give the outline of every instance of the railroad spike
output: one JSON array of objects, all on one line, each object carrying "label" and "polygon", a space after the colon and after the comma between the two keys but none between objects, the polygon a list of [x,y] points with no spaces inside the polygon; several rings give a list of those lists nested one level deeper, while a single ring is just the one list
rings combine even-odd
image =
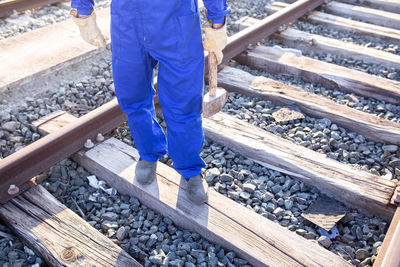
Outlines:
[{"label": "railroad spike", "polygon": [[8,191],[7,191],[9,195],[14,195],[18,194],[20,190],[19,191],[19,187],[14,184],[11,184],[9,187]]},{"label": "railroad spike", "polygon": [[94,144],[91,139],[87,139],[84,145],[85,148],[89,149],[94,147]]},{"label": "railroad spike", "polygon": [[104,136],[100,133],[98,133],[96,139],[97,142],[103,142],[105,140]]}]

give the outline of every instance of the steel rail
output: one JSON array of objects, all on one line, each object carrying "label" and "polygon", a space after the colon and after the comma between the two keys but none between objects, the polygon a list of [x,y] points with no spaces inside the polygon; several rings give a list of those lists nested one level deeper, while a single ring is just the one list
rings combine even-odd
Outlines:
[{"label": "steel rail", "polygon": [[373,266],[376,267],[400,267],[400,207],[398,207],[393,218],[389,228],[386,234],[384,241],[378,254],[378,256]]},{"label": "steel rail", "polygon": [[298,0],[285,8],[267,17],[255,24],[239,32],[228,39],[229,42],[223,51],[224,57],[222,63],[225,63],[247,49],[249,44],[253,44],[278,31],[281,27],[285,28],[288,24],[306,14],[324,3],[324,0]]},{"label": "steel rail", "polygon": [[[31,178],[71,155],[81,149],[88,138],[94,139],[98,132],[103,134],[117,127],[125,121],[126,117],[120,109],[116,100],[114,100],[80,118],[76,122],[66,126],[59,131],[44,137],[1,160],[0,161],[0,203],[4,203],[22,192],[22,190],[12,195],[8,194],[8,190],[12,184],[20,187]],[[229,38],[227,47],[224,50],[224,62],[226,62],[240,53],[246,50],[249,44],[263,39],[278,30],[279,27],[296,19],[322,4],[324,0],[300,0],[296,2],[242,31]]]},{"label": "steel rail", "polygon": [[19,189],[19,192],[13,195],[8,194],[11,183],[19,187],[27,182],[31,178],[78,151],[83,147],[86,140],[90,139],[94,140],[99,132],[104,134],[114,129],[120,125],[126,120],[126,116],[120,109],[116,100],[112,100],[91,112],[83,116],[76,121],[62,128],[58,131],[42,138],[5,158],[0,161],[0,203],[4,203],[24,190]]},{"label": "steel rail", "polygon": [[56,3],[65,1],[67,0],[6,0],[0,2],[0,18],[3,17],[13,14],[14,10],[18,12],[20,12],[35,8],[37,8]]}]

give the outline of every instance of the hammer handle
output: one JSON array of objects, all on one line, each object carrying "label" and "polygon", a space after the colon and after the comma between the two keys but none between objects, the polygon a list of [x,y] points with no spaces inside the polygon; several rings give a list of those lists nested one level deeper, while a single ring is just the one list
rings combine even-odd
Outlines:
[{"label": "hammer handle", "polygon": [[216,95],[217,83],[217,59],[215,53],[211,52],[208,55],[208,66],[209,94],[210,96],[214,96]]}]

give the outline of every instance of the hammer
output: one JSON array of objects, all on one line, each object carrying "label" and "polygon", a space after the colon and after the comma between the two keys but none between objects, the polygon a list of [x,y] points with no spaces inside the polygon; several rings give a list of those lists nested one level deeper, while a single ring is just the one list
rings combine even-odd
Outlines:
[{"label": "hammer", "polygon": [[208,58],[208,74],[209,92],[204,96],[203,101],[203,117],[207,118],[219,112],[222,108],[226,102],[228,96],[226,90],[217,86],[217,59],[215,53],[209,51]]}]

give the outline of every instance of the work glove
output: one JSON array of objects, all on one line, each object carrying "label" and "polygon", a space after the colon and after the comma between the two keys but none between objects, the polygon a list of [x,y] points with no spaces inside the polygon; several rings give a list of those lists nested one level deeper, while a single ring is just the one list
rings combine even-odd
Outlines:
[{"label": "work glove", "polygon": [[79,28],[81,36],[82,36],[83,40],[92,45],[102,47],[106,47],[106,41],[99,28],[96,22],[96,15],[94,11],[93,10],[92,14],[86,17],[78,17],[78,14],[77,14],[75,9],[72,9],[71,12],[72,18],[73,20]]},{"label": "work glove", "polygon": [[215,29],[213,28],[211,23],[209,22],[204,25],[203,26],[204,33],[203,40],[203,44],[204,48],[206,51],[215,53],[217,59],[217,63],[220,64],[223,58],[223,54],[222,50],[226,47],[227,42],[226,21],[225,23],[221,28]]}]

